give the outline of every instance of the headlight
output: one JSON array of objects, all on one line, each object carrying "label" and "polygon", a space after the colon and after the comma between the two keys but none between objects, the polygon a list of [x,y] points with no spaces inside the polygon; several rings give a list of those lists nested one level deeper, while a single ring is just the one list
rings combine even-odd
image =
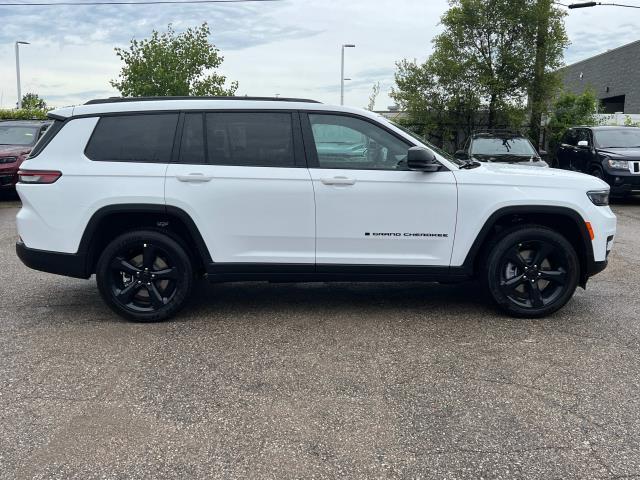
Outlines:
[{"label": "headlight", "polygon": [[0,157],[0,164],[13,163],[17,162],[18,158],[16,157]]},{"label": "headlight", "polygon": [[610,157],[607,161],[608,165],[610,168],[619,169],[623,169],[628,170],[628,161],[622,160],[618,160],[610,159]]},{"label": "headlight", "polygon": [[609,190],[601,190],[599,191],[591,191],[587,192],[587,195],[593,204],[597,206],[605,206],[609,205]]}]

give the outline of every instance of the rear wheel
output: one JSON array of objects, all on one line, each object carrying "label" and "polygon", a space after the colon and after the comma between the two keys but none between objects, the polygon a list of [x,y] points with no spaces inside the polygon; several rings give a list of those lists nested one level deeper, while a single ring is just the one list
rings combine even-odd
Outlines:
[{"label": "rear wheel", "polygon": [[118,237],[108,244],[98,261],[96,272],[97,284],[102,297],[115,312],[128,319],[140,322],[155,322],[168,319],[180,310],[187,300],[192,288],[193,271],[188,255],[178,243],[167,235],[154,231],[140,230],[126,233]]},{"label": "rear wheel", "polygon": [[574,293],[579,279],[580,267],[577,255],[571,244],[561,235],[545,227],[537,226],[528,226],[512,231],[498,240],[489,253],[484,274],[489,291],[497,304],[508,313],[515,316],[533,318],[547,316],[564,306]]}]

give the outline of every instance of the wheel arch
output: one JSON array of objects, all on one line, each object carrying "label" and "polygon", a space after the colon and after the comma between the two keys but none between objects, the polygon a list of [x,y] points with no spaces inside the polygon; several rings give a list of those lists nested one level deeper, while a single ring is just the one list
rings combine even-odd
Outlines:
[{"label": "wheel arch", "polygon": [[183,246],[194,263],[194,269],[202,269],[212,261],[211,256],[199,230],[191,217],[183,210],[177,207],[154,204],[119,204],[103,207],[94,213],[87,224],[79,245],[78,253],[86,258],[85,266],[87,277],[94,273],[99,255],[107,244],[117,236],[129,230],[147,228],[160,231],[169,235]]},{"label": "wheel arch", "polygon": [[502,208],[494,212],[487,220],[476,237],[463,263],[463,268],[473,275],[479,271],[479,264],[486,256],[493,240],[500,236],[501,232],[519,224],[535,224],[552,228],[570,241],[576,250],[580,263],[580,286],[585,287],[594,262],[593,246],[590,237],[584,218],[576,211],[568,207],[550,206],[513,206]]}]

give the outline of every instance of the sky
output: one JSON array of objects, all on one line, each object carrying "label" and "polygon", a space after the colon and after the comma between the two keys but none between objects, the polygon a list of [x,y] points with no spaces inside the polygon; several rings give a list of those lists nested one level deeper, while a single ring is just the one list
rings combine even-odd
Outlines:
[{"label": "sky", "polygon": [[[108,82],[117,77],[121,64],[113,49],[128,46],[130,40],[148,37],[153,29],[163,31],[170,22],[177,31],[207,22],[212,30],[211,40],[224,56],[221,72],[239,83],[238,95],[279,96],[311,98],[327,103],[338,104],[340,97],[340,50],[342,44],[356,44],[355,48],[345,49],[345,76],[353,80],[345,82],[345,104],[365,108],[374,83],[381,82],[381,91],[375,108],[383,110],[394,103],[387,95],[392,86],[395,63],[404,58],[424,61],[432,51],[432,38],[442,30],[438,20],[448,7],[447,0],[284,0],[260,3],[181,5],[60,6],[52,7],[20,6],[13,7],[1,6],[9,0],[0,1],[0,108],[12,108],[16,101],[16,87],[14,42],[18,40],[31,42],[20,47],[22,92],[36,92],[52,106],[64,106],[82,103],[92,98],[118,95]],[[565,62],[569,64],[639,39],[640,9],[601,6],[571,11],[566,20],[567,32],[572,43],[565,53]],[[629,4],[640,4],[640,0],[625,0]]]}]

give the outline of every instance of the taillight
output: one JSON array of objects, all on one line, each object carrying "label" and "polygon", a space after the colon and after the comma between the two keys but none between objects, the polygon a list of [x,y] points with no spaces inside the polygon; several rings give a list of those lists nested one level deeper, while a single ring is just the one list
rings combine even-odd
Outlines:
[{"label": "taillight", "polygon": [[43,170],[19,170],[18,173],[19,183],[32,184],[51,184],[57,181],[62,175],[61,171]]}]

